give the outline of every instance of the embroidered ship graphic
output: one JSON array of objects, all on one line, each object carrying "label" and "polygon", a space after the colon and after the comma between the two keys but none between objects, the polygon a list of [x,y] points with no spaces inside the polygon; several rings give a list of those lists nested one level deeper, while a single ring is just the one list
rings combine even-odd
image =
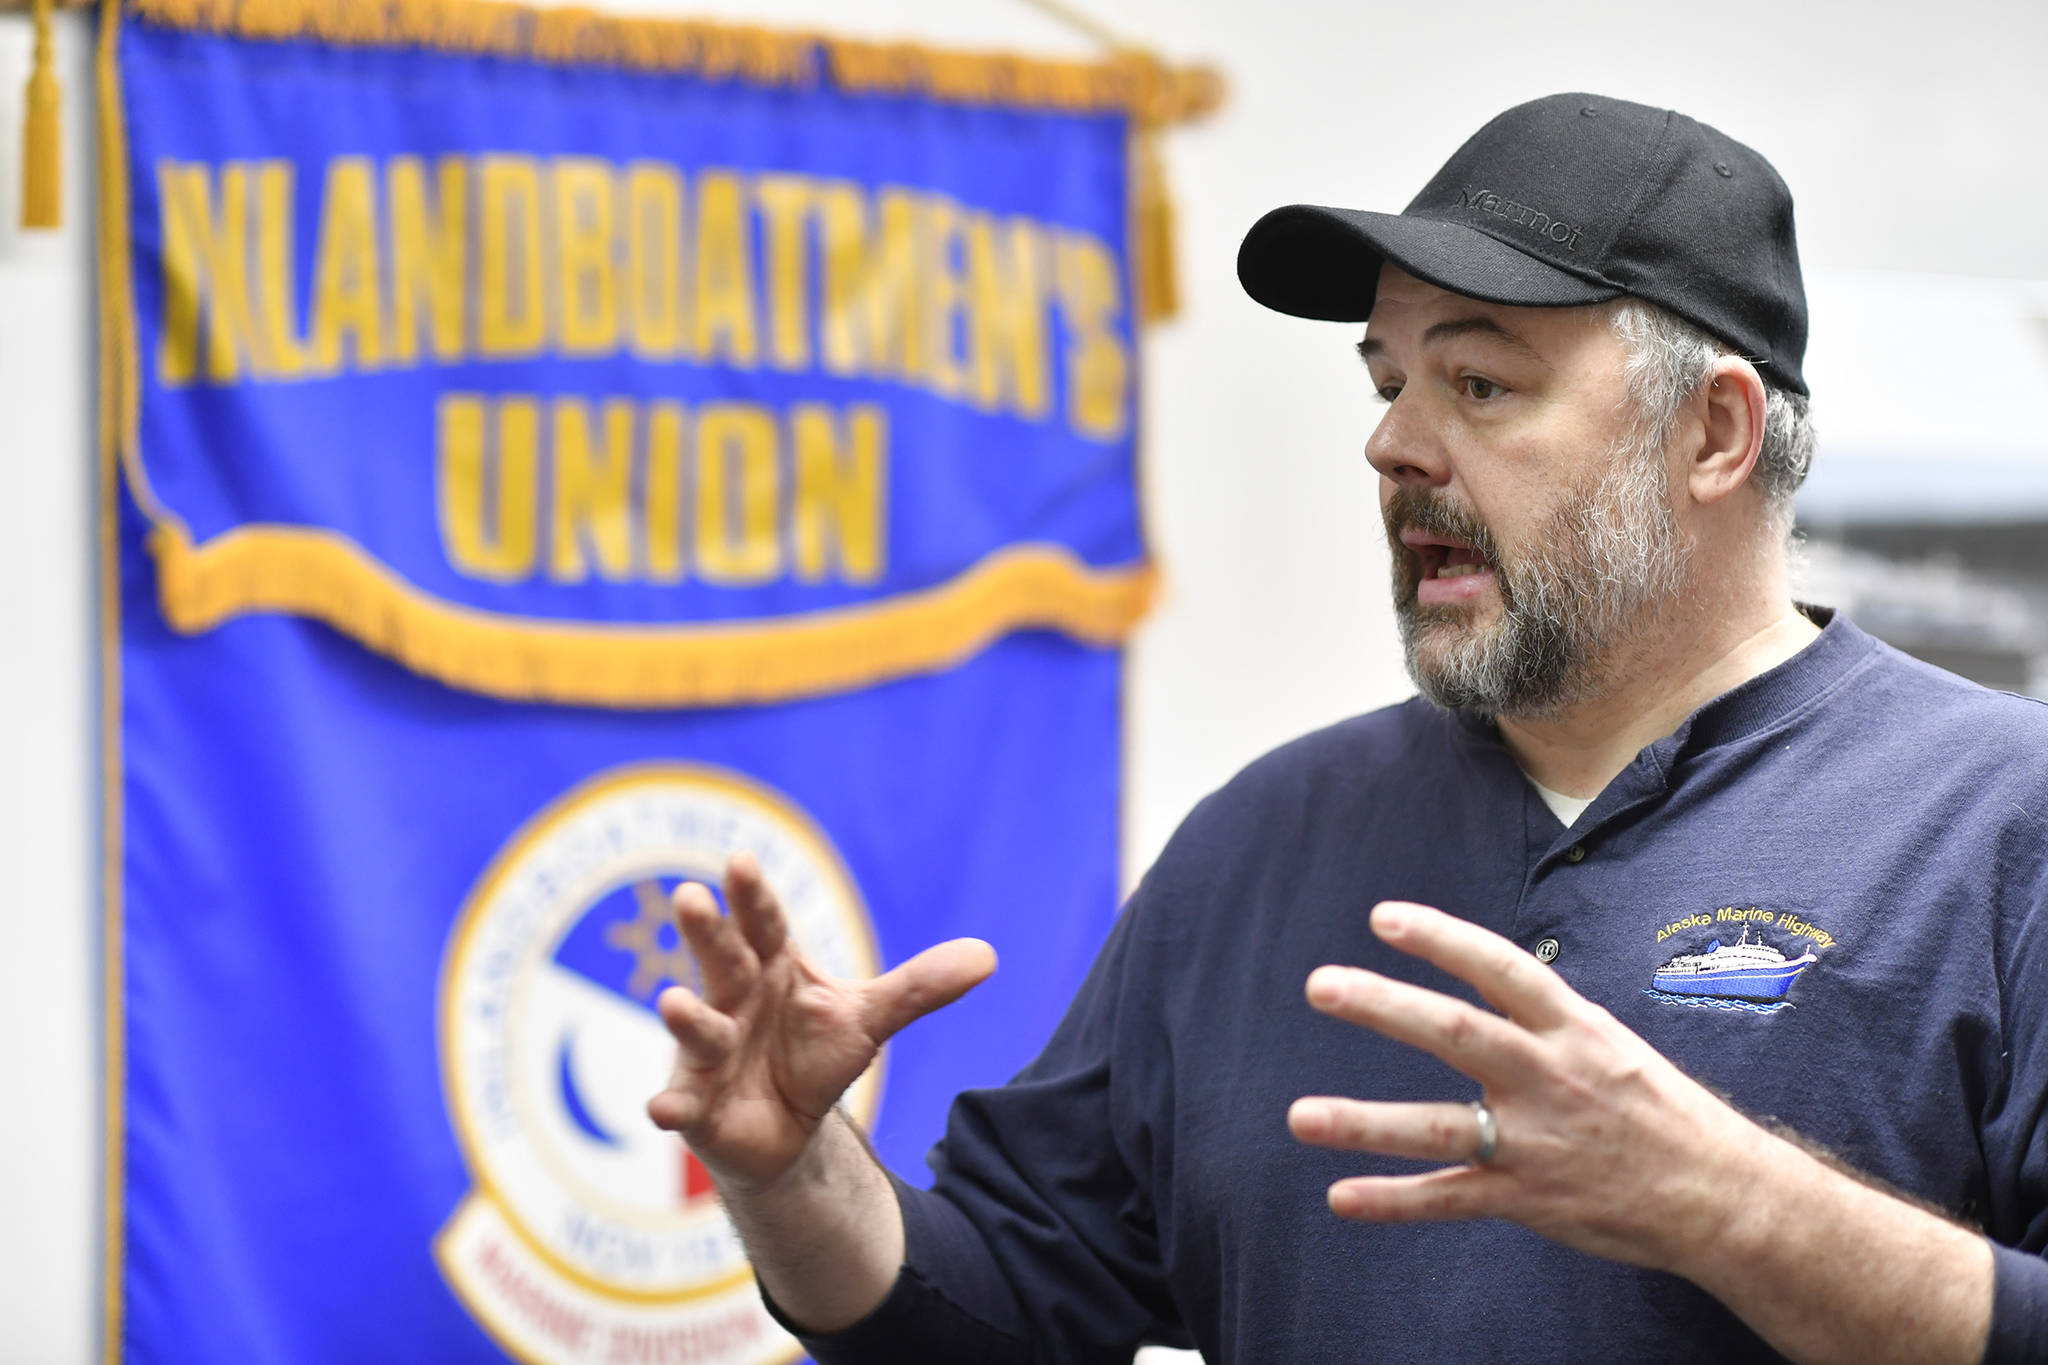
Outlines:
[{"label": "embroidered ship graphic", "polygon": [[1653,974],[1653,991],[1671,995],[1751,1002],[1781,1001],[1798,975],[1818,958],[1810,951],[1795,959],[1788,959],[1778,949],[1751,939],[1746,925],[1737,944],[1728,945],[1713,939],[1702,953],[1677,955]]}]

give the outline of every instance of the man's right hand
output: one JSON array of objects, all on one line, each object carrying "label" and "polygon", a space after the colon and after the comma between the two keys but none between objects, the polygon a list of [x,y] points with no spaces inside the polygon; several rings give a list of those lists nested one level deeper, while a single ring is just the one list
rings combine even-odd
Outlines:
[{"label": "man's right hand", "polygon": [[648,1111],[656,1125],[679,1133],[729,1196],[765,1191],[797,1164],[837,1100],[896,1032],[919,1017],[954,1001],[994,971],[994,949],[978,939],[943,942],[871,981],[840,980],[820,972],[792,942],[782,909],[754,859],[744,852],[730,859],[724,881],[726,915],[701,883],[681,884],[673,897],[681,933],[698,963],[704,994],[673,986],[661,994],[656,1006],[680,1049],[670,1085],[649,1102]]}]

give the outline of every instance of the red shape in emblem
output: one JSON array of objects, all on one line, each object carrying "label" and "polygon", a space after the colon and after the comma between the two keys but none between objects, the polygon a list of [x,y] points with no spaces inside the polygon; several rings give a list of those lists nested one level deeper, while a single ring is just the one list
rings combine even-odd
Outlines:
[{"label": "red shape in emblem", "polygon": [[682,1148],[683,1161],[682,1202],[686,1206],[716,1193],[707,1168],[685,1144]]}]

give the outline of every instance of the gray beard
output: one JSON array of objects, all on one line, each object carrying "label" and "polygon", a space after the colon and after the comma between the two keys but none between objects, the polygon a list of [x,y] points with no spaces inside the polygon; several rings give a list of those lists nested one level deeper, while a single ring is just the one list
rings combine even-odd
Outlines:
[{"label": "gray beard", "polygon": [[[1429,496],[1398,492],[1386,511],[1395,560],[1394,603],[1408,671],[1422,694],[1439,707],[1527,719],[1558,713],[1608,693],[1616,665],[1689,585],[1691,550],[1671,508],[1662,454],[1627,444],[1616,450],[1607,471],[1589,486],[1574,491],[1513,563],[1501,558],[1487,528],[1468,512]],[[1474,542],[1493,569],[1504,609],[1490,630],[1477,625],[1472,611],[1462,606],[1421,606],[1416,599],[1420,560],[1392,537],[1405,524]]]}]

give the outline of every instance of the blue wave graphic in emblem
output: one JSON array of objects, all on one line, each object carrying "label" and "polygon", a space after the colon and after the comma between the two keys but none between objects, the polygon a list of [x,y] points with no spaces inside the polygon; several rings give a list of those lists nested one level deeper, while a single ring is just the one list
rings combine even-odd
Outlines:
[{"label": "blue wave graphic in emblem", "polygon": [[1744,999],[1697,995],[1684,995],[1652,989],[1644,989],[1643,994],[1664,1002],[1689,1007],[1767,1014],[1794,1007],[1791,1002],[1783,1000],[1760,1002]]},{"label": "blue wave graphic in emblem", "polygon": [[559,1044],[557,1074],[559,1095],[564,1109],[578,1129],[598,1143],[613,1147],[620,1146],[620,1139],[607,1131],[598,1124],[583,1101],[574,1078],[572,1055],[573,1034],[564,1033]]}]

